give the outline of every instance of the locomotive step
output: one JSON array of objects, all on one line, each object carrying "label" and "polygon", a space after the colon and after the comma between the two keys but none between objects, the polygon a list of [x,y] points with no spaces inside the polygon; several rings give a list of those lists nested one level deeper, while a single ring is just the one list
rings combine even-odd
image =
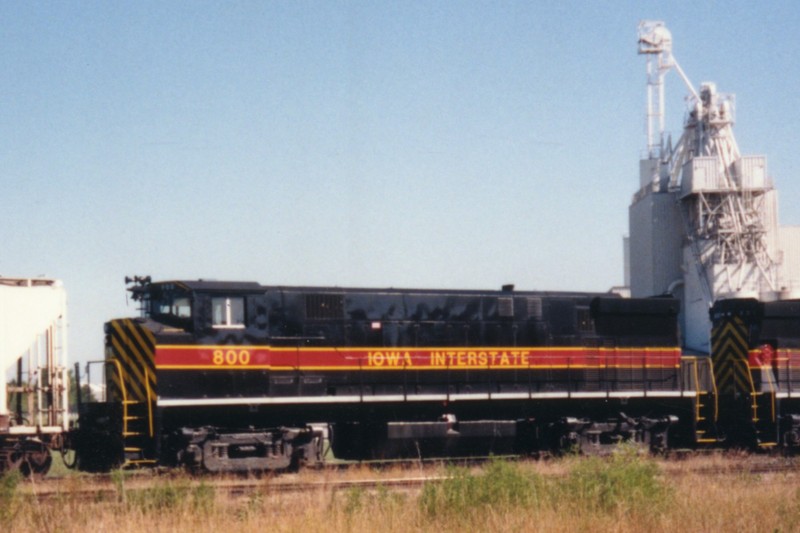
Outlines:
[{"label": "locomotive step", "polygon": [[131,467],[139,466],[154,465],[156,464],[156,460],[150,459],[135,459],[133,460],[127,460],[124,466]]}]

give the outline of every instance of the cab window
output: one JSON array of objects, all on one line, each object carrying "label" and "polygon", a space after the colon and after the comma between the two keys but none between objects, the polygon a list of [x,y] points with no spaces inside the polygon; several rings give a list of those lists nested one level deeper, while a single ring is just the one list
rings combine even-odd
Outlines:
[{"label": "cab window", "polygon": [[243,297],[214,297],[212,300],[212,326],[218,328],[245,328],[245,306]]},{"label": "cab window", "polygon": [[165,290],[155,295],[150,305],[151,313],[153,316],[167,317],[171,316],[176,318],[185,319],[191,318],[192,314],[191,301],[189,296],[184,293],[176,291]]},{"label": "cab window", "polygon": [[180,297],[182,298],[177,298],[173,301],[171,313],[177,317],[182,318],[191,318],[191,308],[190,301],[188,297]]}]

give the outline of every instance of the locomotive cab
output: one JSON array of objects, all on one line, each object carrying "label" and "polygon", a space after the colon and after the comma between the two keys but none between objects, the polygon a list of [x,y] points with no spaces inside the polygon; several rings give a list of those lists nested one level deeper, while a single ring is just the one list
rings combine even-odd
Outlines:
[{"label": "locomotive cab", "polygon": [[141,302],[140,310],[143,318],[147,318],[163,326],[179,329],[210,340],[216,337],[223,337],[238,330],[251,335],[266,337],[267,323],[264,288],[256,283],[241,283],[199,281],[197,282],[180,282],[150,283],[133,287],[131,291],[134,299]]},{"label": "locomotive cab", "polygon": [[[78,428],[72,437],[78,468],[91,471],[104,471],[121,465],[154,464],[161,453],[163,436],[158,399],[165,394],[195,394],[198,388],[206,385],[206,381],[179,371],[184,364],[179,347],[201,343],[209,347],[266,342],[267,322],[264,289],[256,283],[234,283],[199,281],[151,283],[149,278],[135,278],[136,285],[129,289],[135,302],[139,303],[140,317],[131,319],[114,319],[105,324],[105,359],[89,365],[102,367],[105,389],[103,401],[86,403],[80,407]],[[205,354],[210,367],[227,357],[231,358],[231,351],[217,348]],[[159,351],[166,353],[164,367],[177,370],[159,380]],[[238,356],[242,351],[232,351]]]}]

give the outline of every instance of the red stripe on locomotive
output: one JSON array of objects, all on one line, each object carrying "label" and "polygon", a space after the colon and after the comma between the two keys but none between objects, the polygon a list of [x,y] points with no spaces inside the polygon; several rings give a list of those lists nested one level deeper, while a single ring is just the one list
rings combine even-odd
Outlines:
[{"label": "red stripe on locomotive", "polygon": [[572,348],[512,348],[478,347],[469,349],[448,347],[444,348],[292,348],[261,346],[162,346],[156,347],[156,367],[161,368],[231,368],[324,368],[333,370],[410,368],[421,369],[460,369],[583,368],[638,368],[677,368],[680,364],[681,350],[674,348],[636,348],[604,349],[576,347]]}]

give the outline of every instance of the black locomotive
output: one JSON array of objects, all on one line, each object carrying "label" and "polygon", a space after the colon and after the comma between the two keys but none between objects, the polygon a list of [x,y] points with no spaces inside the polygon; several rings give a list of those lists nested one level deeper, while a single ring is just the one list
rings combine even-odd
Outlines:
[{"label": "black locomotive", "polygon": [[751,299],[717,301],[711,311],[713,327],[711,334],[715,384],[719,397],[717,426],[727,445],[747,448],[778,449],[794,452],[800,445],[800,301],[761,302]]},{"label": "black locomotive", "polygon": [[627,299],[608,294],[515,291],[512,285],[497,291],[365,289],[265,286],[255,283],[203,281],[150,282],[147,277],[131,288],[133,298],[141,303],[141,318],[112,320],[105,325],[107,396],[104,402],[82,402],[78,427],[69,437],[80,469],[100,472],[121,465],[181,465],[213,471],[281,469],[324,460],[327,442],[334,457],[342,459],[374,459],[571,451],[601,451],[620,441],[633,441],[657,450],[716,442],[717,401],[710,358],[682,356],[677,331],[678,301],[669,298]]}]

